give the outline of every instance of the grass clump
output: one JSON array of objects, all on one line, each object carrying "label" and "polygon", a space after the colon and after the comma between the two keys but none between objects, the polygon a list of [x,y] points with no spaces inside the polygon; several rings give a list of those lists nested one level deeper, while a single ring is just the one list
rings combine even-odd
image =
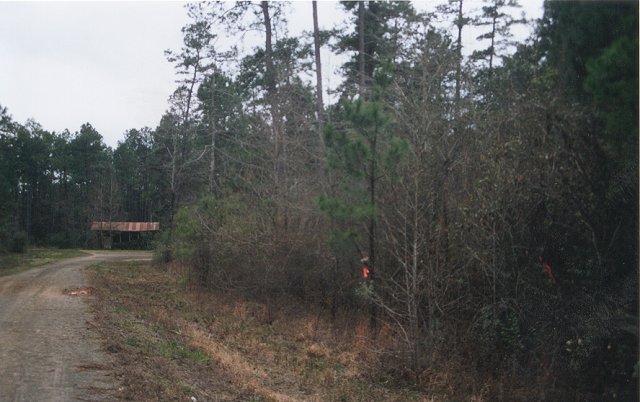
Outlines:
[{"label": "grass clump", "polygon": [[210,360],[208,355],[204,352],[200,350],[188,347],[180,342],[173,340],[169,341],[162,341],[152,346],[163,356],[172,359],[183,359],[200,363],[206,363]]}]

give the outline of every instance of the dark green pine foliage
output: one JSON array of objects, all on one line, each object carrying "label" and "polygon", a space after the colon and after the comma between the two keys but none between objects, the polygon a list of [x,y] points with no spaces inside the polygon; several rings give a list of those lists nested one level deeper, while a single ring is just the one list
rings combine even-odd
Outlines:
[{"label": "dark green pine foliage", "polygon": [[[638,202],[638,3],[630,1],[553,2],[547,0],[538,36],[542,70],[541,78],[548,81],[548,85],[561,89],[574,112],[584,113],[585,129],[561,133],[568,149],[579,157],[583,166],[571,184],[582,197],[568,196],[564,206],[575,209],[586,225],[554,225],[549,232],[556,232],[555,238],[560,239],[553,247],[571,272],[572,285],[564,290],[574,298],[587,288],[591,303],[610,309],[611,316],[626,317],[635,325],[623,325],[624,319],[606,321],[599,327],[589,318],[574,321],[588,329],[595,345],[599,343],[583,360],[573,364],[576,387],[603,396],[606,389],[617,389],[618,397],[631,399],[637,395],[637,350]],[[614,353],[606,348],[607,344],[616,345]],[[566,222],[566,216],[557,221]],[[551,116],[557,120],[564,116]]]},{"label": "dark green pine foliage", "polygon": [[511,27],[516,24],[522,24],[526,22],[524,16],[520,18],[515,18],[514,15],[521,6],[517,0],[486,0],[486,5],[482,6],[482,14],[472,22],[476,26],[485,27],[484,32],[475,39],[481,41],[486,41],[487,45],[484,49],[474,51],[471,58],[473,60],[486,62],[486,67],[490,73],[493,69],[496,61],[504,55],[509,46],[515,45],[512,39]]},{"label": "dark green pine foliage", "polygon": [[247,128],[248,122],[243,110],[243,101],[247,99],[247,95],[240,83],[218,69],[205,77],[198,90],[197,95],[202,113],[202,123],[198,135],[198,147],[203,148],[211,143],[211,131],[215,130],[217,139],[215,153],[217,168],[215,181],[221,195],[239,190],[246,187],[246,183],[242,180],[241,176],[234,173],[242,170],[246,163],[250,162],[253,154],[252,149],[246,146],[249,141],[247,135]]},{"label": "dark green pine foliage", "polygon": [[69,141],[68,151],[72,157],[69,166],[71,181],[75,188],[72,194],[75,199],[71,222],[73,232],[81,234],[81,244],[87,246],[90,239],[90,234],[87,229],[92,220],[99,220],[104,217],[101,203],[107,198],[102,191],[103,181],[111,179],[110,170],[112,157],[110,151],[104,143],[102,137],[97,130],[88,123],[81,125],[80,131]]},{"label": "dark green pine foliage", "polygon": [[[375,264],[376,246],[376,230],[377,202],[382,182],[393,178],[395,169],[400,162],[407,146],[405,142],[395,135],[390,129],[391,121],[381,102],[375,100],[368,102],[359,99],[354,101],[343,101],[340,106],[340,123],[328,125],[325,130],[325,140],[327,148],[328,167],[335,175],[338,188],[334,197],[324,194],[319,197],[318,202],[320,208],[338,229],[332,235],[332,247],[342,250],[354,246],[363,255],[368,255],[372,264]],[[366,234],[367,246],[360,246],[361,234]]]},{"label": "dark green pine foliage", "polygon": [[51,160],[49,156],[51,151],[52,135],[44,130],[36,123],[30,121],[23,126],[19,126],[14,137],[15,153],[15,165],[19,187],[18,192],[19,203],[17,213],[20,227],[24,228],[29,240],[42,241],[50,229],[48,220],[42,212],[50,208],[51,194],[50,175],[52,171]]},{"label": "dark green pine foliage", "polygon": [[0,239],[3,245],[0,252],[11,251],[16,239],[23,239],[24,244],[47,245],[60,247],[87,246],[90,236],[88,223],[93,219],[99,217],[108,205],[98,202],[110,184],[111,155],[98,132],[88,124],[83,125],[78,133],[72,135],[67,131],[58,134],[44,130],[40,125],[28,120],[24,125],[13,122],[5,108],[0,111],[0,173],[3,179],[0,185]]},{"label": "dark green pine foliage", "polygon": [[118,195],[127,221],[153,221],[154,212],[153,207],[155,188],[153,184],[153,166],[154,162],[152,152],[152,131],[148,128],[139,129],[131,129],[126,132],[124,141],[120,142],[114,152],[114,166],[119,190]]},{"label": "dark green pine foliage", "polygon": [[[607,234],[602,236],[603,240],[610,237],[637,239],[637,182],[638,156],[637,150],[638,136],[638,2],[622,2],[547,2],[541,30],[541,44],[549,66],[557,74],[558,80],[577,101],[594,110],[596,118],[594,147],[600,158],[600,164],[593,181],[596,190],[595,206],[599,216],[597,227]],[[637,248],[622,248],[614,266],[637,266]],[[619,248],[621,244],[615,241],[612,247]]]},{"label": "dark green pine foliage", "polygon": [[637,38],[638,28],[638,2],[632,1],[544,1],[544,14],[539,29],[538,35],[541,48],[548,63],[557,68],[556,72],[560,82],[565,88],[578,94],[582,94],[584,90],[584,84],[588,74],[588,65],[590,60],[600,57],[604,50],[622,37]]},{"label": "dark green pine foliage", "polygon": [[[417,22],[420,18],[410,2],[398,1],[365,1],[364,48],[365,52],[364,63],[365,82],[367,86],[371,85],[374,79],[374,73],[383,63],[396,62],[404,42],[408,43],[411,39],[404,36],[412,23]],[[358,93],[359,78],[358,73],[358,46],[359,42],[358,29],[360,23],[358,15],[358,1],[342,1],[341,4],[345,10],[353,15],[353,23],[350,31],[345,31],[338,35],[337,42],[334,48],[338,53],[347,53],[352,55],[348,61],[342,67],[345,80],[340,89],[343,94],[348,96]]]},{"label": "dark green pine foliage", "polygon": [[587,60],[586,65],[586,75],[583,86],[584,90],[591,96],[598,111],[598,116],[601,120],[612,144],[620,146],[635,148],[638,132],[638,41],[637,18],[633,29],[612,41],[600,54]]},{"label": "dark green pine foliage", "polygon": [[[2,179],[0,182],[0,244],[4,245],[8,244],[9,239],[14,220],[15,204],[15,192],[17,189],[17,185],[13,167],[14,159],[13,145],[11,139],[15,124],[11,116],[6,108],[0,105],[0,176]],[[1,253],[6,246],[0,246]]]},{"label": "dark green pine foliage", "polygon": [[[638,155],[637,151],[638,133],[638,3],[629,1],[619,2],[595,1],[591,2],[545,2],[545,9],[539,32],[539,45],[547,77],[552,77],[553,84],[563,88],[572,100],[594,111],[593,136],[588,141],[599,162],[591,180],[591,186],[594,190],[594,226],[597,232],[602,232],[599,242],[609,242],[609,239],[637,238],[637,183]],[[637,248],[622,247],[626,252],[621,250],[612,266],[637,266]],[[620,248],[620,242],[612,241],[612,248]]]}]

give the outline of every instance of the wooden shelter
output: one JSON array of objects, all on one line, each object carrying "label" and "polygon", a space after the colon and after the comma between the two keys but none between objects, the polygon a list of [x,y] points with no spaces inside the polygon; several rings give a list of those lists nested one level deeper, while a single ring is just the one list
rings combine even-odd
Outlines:
[{"label": "wooden shelter", "polygon": [[136,232],[159,231],[160,227],[159,222],[91,222],[91,231],[96,231]]},{"label": "wooden shelter", "polygon": [[[117,243],[129,242],[134,238],[140,238],[142,232],[156,232],[160,230],[160,226],[159,222],[100,222],[96,221],[91,223],[90,230],[92,231],[99,232],[99,239],[100,245],[104,248],[111,249],[115,238]],[[132,233],[136,233],[137,235],[132,236]]]}]

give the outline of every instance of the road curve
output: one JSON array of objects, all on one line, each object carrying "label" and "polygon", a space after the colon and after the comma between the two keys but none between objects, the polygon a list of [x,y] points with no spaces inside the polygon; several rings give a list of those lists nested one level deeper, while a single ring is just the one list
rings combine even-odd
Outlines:
[{"label": "road curve", "polygon": [[106,368],[111,361],[109,355],[101,350],[101,343],[96,333],[88,329],[88,322],[92,319],[86,297],[65,294],[65,290],[81,288],[87,285],[82,271],[86,267],[101,261],[120,260],[149,259],[151,254],[144,252],[91,252],[91,255],[60,261],[13,275],[0,278],[0,401],[40,401],[113,400],[117,392],[116,381]]}]

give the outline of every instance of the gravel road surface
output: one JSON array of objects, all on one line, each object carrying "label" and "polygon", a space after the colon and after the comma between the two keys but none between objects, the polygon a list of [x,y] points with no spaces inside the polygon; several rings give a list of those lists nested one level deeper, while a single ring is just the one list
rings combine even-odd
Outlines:
[{"label": "gravel road surface", "polygon": [[109,369],[111,359],[108,353],[101,349],[101,342],[96,333],[90,330],[91,315],[87,301],[92,289],[82,289],[87,286],[83,273],[83,268],[101,261],[150,259],[150,254],[145,252],[92,252],[89,256],[63,260],[11,276],[0,277],[0,401],[40,401],[109,400],[117,399],[117,383]]}]

